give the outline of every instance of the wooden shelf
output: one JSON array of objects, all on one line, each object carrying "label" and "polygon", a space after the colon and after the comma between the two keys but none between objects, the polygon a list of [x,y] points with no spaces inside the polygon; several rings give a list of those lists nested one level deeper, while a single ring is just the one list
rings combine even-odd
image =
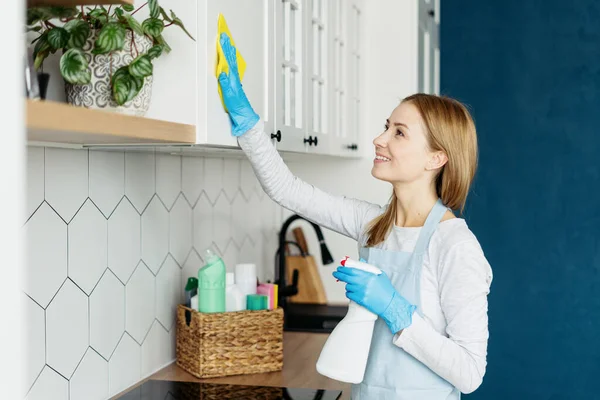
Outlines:
[{"label": "wooden shelf", "polygon": [[143,144],[195,144],[196,132],[195,126],[120,114],[112,112],[72,106],[67,104],[48,101],[40,101],[26,100],[26,118],[27,138],[29,142],[59,143],[80,145]]},{"label": "wooden shelf", "polygon": [[59,6],[70,7],[82,5],[86,6],[101,5],[111,5],[115,4],[119,5],[126,4],[134,5],[134,0],[27,0],[27,7],[46,6]]}]

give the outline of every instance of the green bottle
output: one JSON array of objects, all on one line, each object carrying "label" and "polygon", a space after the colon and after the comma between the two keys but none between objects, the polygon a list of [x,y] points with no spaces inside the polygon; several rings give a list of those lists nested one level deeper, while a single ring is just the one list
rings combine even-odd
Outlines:
[{"label": "green bottle", "polygon": [[204,255],[205,264],[198,272],[198,281],[199,311],[205,313],[226,312],[226,268],[222,259],[209,248],[205,250]]}]

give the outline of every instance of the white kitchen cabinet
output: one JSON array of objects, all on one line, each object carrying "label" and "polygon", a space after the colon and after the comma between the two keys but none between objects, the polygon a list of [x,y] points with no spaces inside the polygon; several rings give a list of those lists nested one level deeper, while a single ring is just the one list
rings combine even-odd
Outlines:
[{"label": "white kitchen cabinet", "polygon": [[206,40],[204,46],[199,44],[197,61],[201,64],[204,53],[204,65],[207,69],[207,73],[199,75],[199,101],[202,96],[207,105],[203,108],[200,100],[197,126],[205,126],[205,132],[198,131],[200,141],[212,145],[226,145],[237,146],[237,139],[230,134],[230,123],[228,114],[224,111],[218,95],[218,83],[214,75],[214,59],[215,37],[217,29],[217,17],[220,13],[224,15],[237,47],[246,61],[247,66],[243,82],[243,88],[252,106],[265,122],[265,131],[269,132],[273,131],[273,54],[272,50],[274,34],[274,1],[256,0],[210,0],[198,2],[199,7],[206,7]]},{"label": "white kitchen cabinet", "polygon": [[309,140],[307,152],[319,154],[342,156],[356,156],[358,147],[358,135],[361,129],[363,111],[361,102],[362,68],[362,50],[364,34],[362,30],[363,0],[310,0],[312,13],[307,22],[307,53],[309,70],[307,87],[309,104],[307,108],[307,129],[306,136]]},{"label": "white kitchen cabinet", "polygon": [[275,109],[274,100],[274,75],[275,0],[213,0],[199,1],[161,0],[160,4],[166,9],[174,9],[196,40],[192,41],[175,27],[166,29],[164,35],[172,49],[171,53],[157,60],[154,72],[154,82],[152,105],[146,117],[196,125],[196,143],[201,145],[237,148],[237,139],[231,135],[231,126],[228,114],[224,111],[218,92],[218,83],[215,72],[218,15],[223,14],[236,45],[247,64],[243,84],[244,90],[255,110],[265,122],[265,131],[271,133],[274,128]]},{"label": "white kitchen cabinet", "polygon": [[331,68],[333,76],[334,86],[330,94],[333,112],[331,126],[332,134],[330,138],[331,154],[345,156],[357,156],[358,152],[359,135],[364,131],[362,124],[364,115],[363,103],[361,101],[363,89],[363,49],[365,35],[363,29],[364,4],[362,0],[334,0],[331,4],[334,10],[333,15],[333,22],[334,30],[331,37],[334,57]]},{"label": "white kitchen cabinet", "polygon": [[309,12],[310,0],[275,0],[275,46],[274,50],[275,60],[274,72],[275,96],[275,128],[281,135],[281,140],[277,145],[278,149],[284,151],[303,152],[306,147],[305,139],[306,133],[306,109],[309,104],[307,97],[306,85],[307,77],[306,37],[307,23],[306,19]]},{"label": "white kitchen cabinet", "polygon": [[278,150],[286,152],[308,152],[329,155],[356,155],[352,145],[356,146],[360,120],[360,91],[357,83],[362,82],[360,65],[361,41],[363,37],[359,21],[362,17],[362,0],[248,0],[241,2],[234,0],[211,0],[189,3],[176,0],[162,0],[163,8],[174,8],[197,39],[195,43],[176,30],[165,30],[165,38],[173,50],[169,55],[158,60],[155,67],[155,94],[148,117],[196,125],[196,144],[207,146],[236,148],[238,140],[230,135],[230,122],[218,96],[218,82],[214,74],[218,15],[223,13],[236,45],[247,63],[243,87],[253,107],[265,122],[265,131],[272,136]]},{"label": "white kitchen cabinet", "polygon": [[307,39],[306,53],[307,59],[307,102],[308,102],[306,123],[307,151],[322,154],[331,154],[331,128],[329,124],[329,118],[331,107],[330,100],[332,71],[330,69],[330,65],[333,60],[331,53],[332,48],[330,39],[332,28],[332,11],[329,0],[308,0],[310,12],[306,13]]}]

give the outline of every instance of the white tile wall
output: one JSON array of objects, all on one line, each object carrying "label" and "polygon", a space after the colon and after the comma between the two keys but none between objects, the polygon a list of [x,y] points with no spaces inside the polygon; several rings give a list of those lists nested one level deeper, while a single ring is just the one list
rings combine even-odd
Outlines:
[{"label": "white tile wall", "polygon": [[141,260],[126,287],[126,329],[138,344],[142,344],[147,334],[156,315],[155,310],[156,299],[155,298],[155,280],[153,274]]},{"label": "white tile wall", "polygon": [[141,257],[141,221],[140,216],[130,202],[127,197],[123,197],[121,201],[111,216],[108,221],[108,266],[123,283],[127,283],[134,269]]},{"label": "white tile wall", "polygon": [[88,196],[88,170],[89,168],[87,152],[67,149],[47,148],[45,152],[45,198],[66,222],[70,221]]},{"label": "white tile wall", "polygon": [[104,359],[109,360],[117,345],[125,329],[125,288],[116,276],[110,270],[106,270],[90,297],[90,344]]},{"label": "white tile wall", "polygon": [[72,279],[85,293],[89,295],[107,267],[107,221],[98,208],[88,199],[83,206],[68,226],[68,274]]},{"label": "white tile wall", "polygon": [[44,199],[44,148],[35,148],[29,147],[27,154],[27,186],[26,217],[28,218],[40,205]]},{"label": "white tile wall", "polygon": [[244,160],[116,151],[70,150],[29,147],[27,162],[27,213],[24,227],[27,238],[27,264],[23,298],[27,312],[28,348],[24,398],[73,400],[83,398],[103,399],[116,394],[172,361],[175,356],[175,308],[183,297],[183,288],[189,276],[195,276],[203,262],[201,256],[206,246],[213,246],[224,259],[229,271],[238,262],[256,262],[261,278],[273,277],[273,262],[281,211],[262,191],[248,162]]},{"label": "white tile wall", "polygon": [[89,152],[89,195],[107,219],[110,216],[123,196],[125,188],[125,160],[123,152]]},{"label": "white tile wall", "polygon": [[69,400],[69,393],[68,380],[63,377],[47,365],[41,373],[33,387],[26,396],[26,400]]},{"label": "white tile wall", "polygon": [[109,361],[109,394],[113,395],[118,393],[139,381],[142,377],[141,372],[141,346],[135,342],[129,334],[125,332],[115,351]]},{"label": "white tile wall", "polygon": [[180,265],[183,265],[188,255],[192,248],[192,236],[193,228],[192,209],[188,202],[183,194],[180,194],[169,214],[170,223],[169,228],[169,248],[171,254]]},{"label": "white tile wall", "polygon": [[142,213],[150,201],[155,191],[156,186],[155,171],[155,155],[151,153],[125,153],[125,193],[138,212]]},{"label": "white tile wall", "polygon": [[108,362],[91,348],[88,349],[84,357],[70,381],[70,400],[105,400],[108,396]]},{"label": "white tile wall", "polygon": [[66,280],[56,296],[46,310],[46,341],[47,345],[46,354],[46,363],[64,377],[70,379],[83,356],[89,344],[89,315],[88,296],[70,280]]},{"label": "white tile wall", "polygon": [[156,159],[156,192],[169,210],[171,209],[177,197],[181,191],[181,184],[182,180],[181,175],[181,157],[175,157],[165,154],[157,154]]},{"label": "white tile wall", "polygon": [[25,279],[25,290],[31,298],[45,309],[67,276],[67,226],[64,222],[47,203],[43,203],[25,225],[28,272],[33,279]]},{"label": "white tile wall", "polygon": [[44,367],[45,363],[45,344],[46,340],[45,331],[45,311],[35,303],[32,299],[27,296],[23,295],[22,309],[24,313],[25,320],[23,332],[26,332],[25,342],[26,356],[26,362],[28,366],[26,374],[23,378],[23,394],[27,393],[38,376]]},{"label": "white tile wall", "polygon": [[169,244],[169,216],[168,211],[158,196],[154,196],[141,218],[141,240],[142,258],[155,276],[158,272],[162,263],[167,256]]}]

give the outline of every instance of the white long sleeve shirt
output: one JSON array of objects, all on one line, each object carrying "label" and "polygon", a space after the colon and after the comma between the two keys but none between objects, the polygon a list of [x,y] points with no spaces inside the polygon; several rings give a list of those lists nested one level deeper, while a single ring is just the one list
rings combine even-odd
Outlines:
[{"label": "white long sleeve shirt", "polygon": [[[487,299],[492,279],[492,272],[478,241],[462,218],[455,218],[441,222],[432,237],[424,258],[421,276],[421,309],[423,317],[415,313],[411,325],[393,338],[394,344],[403,349],[464,393],[471,393],[481,384],[486,368],[488,332]],[[385,211],[385,207],[360,200],[328,194],[293,175],[263,131],[264,122],[260,121],[251,130],[238,138],[238,142],[246,154],[263,189],[275,202],[317,224],[357,240],[360,248],[368,241],[365,231],[369,222]],[[394,227],[384,242],[376,247],[386,250],[413,252],[421,227]]]}]

